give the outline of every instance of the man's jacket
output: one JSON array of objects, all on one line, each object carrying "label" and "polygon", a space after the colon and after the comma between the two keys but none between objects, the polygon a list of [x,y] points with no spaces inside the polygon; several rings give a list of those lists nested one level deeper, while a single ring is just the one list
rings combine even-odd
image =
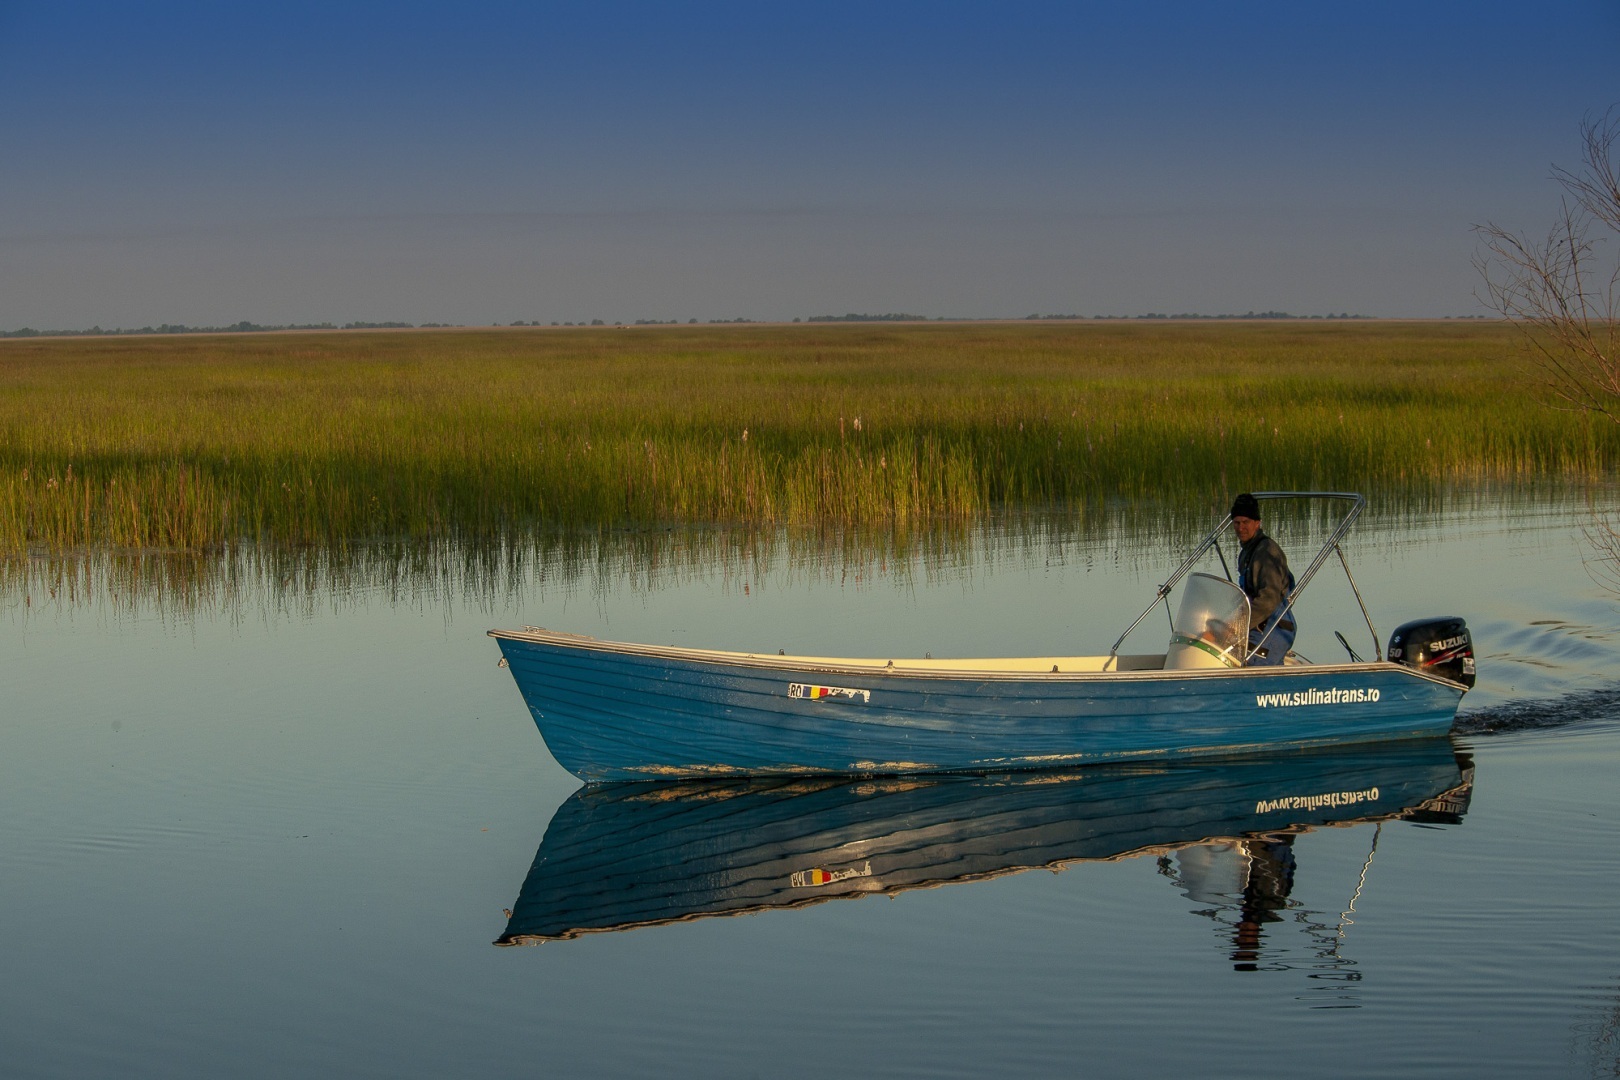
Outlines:
[{"label": "man's jacket", "polygon": [[[1258,629],[1265,626],[1267,620],[1284,602],[1293,585],[1293,578],[1288,568],[1286,557],[1278,544],[1259,529],[1248,542],[1242,545],[1238,558],[1239,584],[1251,602],[1251,627]],[[1293,622],[1291,609],[1284,621]]]}]

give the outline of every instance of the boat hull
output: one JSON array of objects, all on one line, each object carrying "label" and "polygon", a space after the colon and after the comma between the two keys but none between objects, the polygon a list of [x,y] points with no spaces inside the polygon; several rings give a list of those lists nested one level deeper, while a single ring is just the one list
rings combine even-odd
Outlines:
[{"label": "boat hull", "polygon": [[492,631],[548,748],[564,767],[587,782],[699,777],[834,774],[879,775],[1045,768],[1114,760],[1242,753],[1261,748],[1304,747],[1435,735],[1450,730],[1463,687],[1392,663],[1185,671],[1031,672],[932,670],[854,665],[627,645],[537,631]]}]

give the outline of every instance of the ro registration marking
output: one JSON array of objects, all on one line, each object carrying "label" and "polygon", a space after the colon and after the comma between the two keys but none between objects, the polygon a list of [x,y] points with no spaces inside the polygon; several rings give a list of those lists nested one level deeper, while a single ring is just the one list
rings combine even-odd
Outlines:
[{"label": "ro registration marking", "polygon": [[830,698],[839,698],[857,700],[863,703],[869,703],[871,694],[870,690],[795,683],[789,683],[788,696],[793,699],[820,700]]}]

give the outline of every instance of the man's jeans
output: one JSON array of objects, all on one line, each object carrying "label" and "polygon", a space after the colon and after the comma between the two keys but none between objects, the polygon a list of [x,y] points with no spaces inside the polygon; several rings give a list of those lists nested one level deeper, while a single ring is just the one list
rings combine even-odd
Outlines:
[{"label": "man's jeans", "polygon": [[1279,627],[1267,634],[1265,626],[1250,631],[1249,644],[1251,648],[1260,643],[1263,636],[1265,655],[1257,654],[1249,660],[1246,666],[1273,666],[1282,664],[1297,635],[1297,623],[1290,610],[1284,622],[1294,624],[1292,628]]}]

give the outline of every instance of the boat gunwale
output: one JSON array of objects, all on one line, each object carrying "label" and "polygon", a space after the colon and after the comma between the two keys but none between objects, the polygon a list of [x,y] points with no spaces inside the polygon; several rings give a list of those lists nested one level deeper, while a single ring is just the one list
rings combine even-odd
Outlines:
[{"label": "boat gunwale", "polygon": [[[936,665],[1018,661],[1022,657],[982,657],[957,660],[905,658],[882,661],[872,658],[813,657],[782,654],[765,654],[612,641],[579,634],[527,627],[523,630],[490,629],[486,634],[494,638],[621,655],[769,671],[930,680],[1016,682],[1154,681],[1247,678],[1259,679],[1306,675],[1334,675],[1397,672],[1449,687],[1467,690],[1462,684],[1436,674],[1389,660],[1235,668],[1130,668],[1111,670],[1061,670],[1063,661],[1107,661],[1109,656],[1090,656],[1027,658],[1036,661],[1052,661],[1060,670],[1011,670],[1004,668],[942,667]],[[1121,654],[1111,659],[1136,660],[1163,656],[1159,654]],[[932,666],[907,666],[913,663]]]}]

